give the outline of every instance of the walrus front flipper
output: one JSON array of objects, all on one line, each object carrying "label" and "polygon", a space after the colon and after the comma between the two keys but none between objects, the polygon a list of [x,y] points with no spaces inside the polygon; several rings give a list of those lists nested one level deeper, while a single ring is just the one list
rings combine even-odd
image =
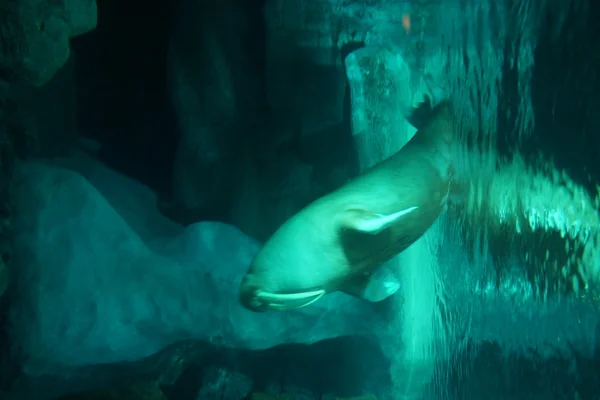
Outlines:
[{"label": "walrus front flipper", "polygon": [[382,214],[362,209],[353,209],[347,210],[343,218],[342,225],[343,228],[351,229],[362,232],[375,235],[399,221],[403,217],[417,209],[417,205],[391,214]]},{"label": "walrus front flipper", "polygon": [[271,309],[282,311],[286,311],[301,308],[309,305],[317,301],[325,294],[325,290],[315,290],[313,291],[281,294],[262,291],[257,292],[256,295],[257,299],[266,304]]},{"label": "walrus front flipper", "polygon": [[406,114],[407,121],[418,130],[422,128],[431,119],[434,114],[434,109],[443,102],[447,100],[447,96],[444,90],[433,82],[432,76],[428,74],[423,78],[429,92],[424,94],[424,100],[419,103],[416,107],[410,107],[410,110]]},{"label": "walrus front flipper", "polygon": [[384,266],[377,270],[373,275],[363,275],[350,280],[344,284],[342,291],[347,294],[372,302],[379,302],[395,294],[400,289],[400,284],[392,272]]}]

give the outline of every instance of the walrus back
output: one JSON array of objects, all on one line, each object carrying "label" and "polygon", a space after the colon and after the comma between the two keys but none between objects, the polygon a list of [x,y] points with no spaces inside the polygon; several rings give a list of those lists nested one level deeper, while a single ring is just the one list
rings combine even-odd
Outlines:
[{"label": "walrus back", "polygon": [[403,218],[386,232],[376,237],[367,237],[350,232],[344,234],[345,247],[349,253],[349,258],[359,264],[379,264],[404,250],[425,233],[443,211],[449,194],[451,181],[451,147],[453,140],[453,126],[451,105],[445,100],[434,107],[427,101],[420,104],[415,110],[416,118],[411,118],[419,129],[407,144],[397,153],[366,171],[356,179],[331,195],[350,203],[360,203],[381,214],[391,214],[397,211],[414,207],[419,208]]}]

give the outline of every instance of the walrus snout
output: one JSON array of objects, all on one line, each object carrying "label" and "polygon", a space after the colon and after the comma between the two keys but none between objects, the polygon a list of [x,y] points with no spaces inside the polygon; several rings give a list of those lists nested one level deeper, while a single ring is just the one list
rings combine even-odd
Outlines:
[{"label": "walrus snout", "polygon": [[242,282],[240,290],[240,301],[242,305],[246,308],[251,311],[258,312],[263,312],[269,309],[267,303],[261,301],[258,295],[261,291],[259,287],[250,283],[248,275],[247,274]]},{"label": "walrus snout", "polygon": [[250,275],[246,275],[241,285],[240,294],[240,301],[243,306],[251,311],[258,312],[262,312],[270,310],[284,311],[296,309],[304,307],[313,303],[322,297],[327,292],[322,289],[304,291],[300,291],[292,293],[277,293],[265,290],[255,283]]}]

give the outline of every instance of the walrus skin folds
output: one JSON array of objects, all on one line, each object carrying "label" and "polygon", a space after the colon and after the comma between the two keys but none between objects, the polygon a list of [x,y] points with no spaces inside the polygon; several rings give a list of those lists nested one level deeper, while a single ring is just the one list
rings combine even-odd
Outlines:
[{"label": "walrus skin folds", "polygon": [[[253,261],[241,284],[240,299],[243,306],[253,311],[280,310],[291,310],[309,305],[328,293],[339,291],[366,299],[365,291],[373,275],[382,264],[404,250],[422,236],[444,210],[449,196],[452,179],[451,149],[454,136],[450,105],[445,101],[432,108],[431,99],[427,98],[425,102],[413,111],[413,115],[421,115],[422,122],[412,139],[394,155],[378,164],[339,189],[315,201],[286,221],[266,243]],[[398,285],[384,288],[390,295],[398,290]]]}]

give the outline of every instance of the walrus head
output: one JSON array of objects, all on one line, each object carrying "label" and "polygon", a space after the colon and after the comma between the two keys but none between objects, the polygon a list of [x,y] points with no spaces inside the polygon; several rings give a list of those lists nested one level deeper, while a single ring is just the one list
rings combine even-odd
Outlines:
[{"label": "walrus head", "polygon": [[[240,297],[241,303],[247,308],[253,311],[277,310],[282,311],[300,308],[313,303],[329,292],[341,291],[377,302],[398,290],[399,284],[388,277],[376,280],[367,288],[371,282],[370,256],[351,254],[357,247],[370,253],[374,243],[384,241],[391,227],[419,208],[414,206],[389,214],[377,214],[361,206],[335,207],[336,199],[325,197],[302,211],[286,222],[265,245],[257,255],[241,284]],[[360,238],[361,244],[350,250],[352,236]],[[321,218],[326,214],[330,218]],[[361,257],[365,262],[360,262]]]}]

